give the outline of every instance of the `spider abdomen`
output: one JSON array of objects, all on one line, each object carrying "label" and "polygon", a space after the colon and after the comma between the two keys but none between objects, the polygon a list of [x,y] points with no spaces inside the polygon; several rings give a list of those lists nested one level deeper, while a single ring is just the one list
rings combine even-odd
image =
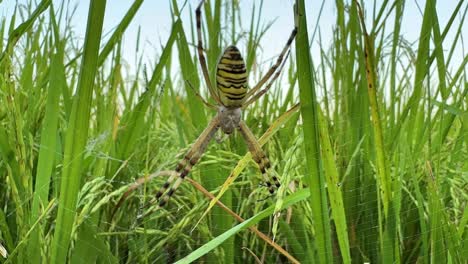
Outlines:
[{"label": "spider abdomen", "polygon": [[226,48],[217,65],[216,78],[216,83],[221,101],[226,107],[241,107],[244,101],[247,89],[247,82],[248,76],[245,63],[237,47],[233,46],[230,46]]}]

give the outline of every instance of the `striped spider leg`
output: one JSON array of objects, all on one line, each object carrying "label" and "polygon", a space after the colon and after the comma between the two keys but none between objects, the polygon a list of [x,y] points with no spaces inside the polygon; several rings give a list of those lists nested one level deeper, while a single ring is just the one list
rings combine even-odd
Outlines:
[{"label": "striped spider leg", "polygon": [[[171,175],[168,179],[156,194],[156,199],[159,200],[159,206],[164,206],[184,179],[188,174],[192,168],[198,161],[206,149],[208,144],[216,132],[219,128],[219,124],[220,120],[218,116],[214,117],[207,127],[198,138],[190,149],[185,155],[183,159],[179,162],[175,170],[176,174]],[[178,177],[174,184],[173,184],[169,190],[170,185],[174,181],[176,177]],[[168,189],[167,195],[160,199],[161,197]]]},{"label": "striped spider leg", "polygon": [[[232,45],[227,47],[220,58],[216,68],[216,89],[212,86],[204,52],[202,38],[202,28],[201,9],[205,1],[202,0],[196,10],[196,22],[198,42],[197,47],[197,51],[200,65],[206,85],[212,97],[216,102],[216,106],[210,104],[197,93],[207,107],[212,108],[217,108],[217,114],[202,133],[184,157],[178,164],[175,170],[176,171],[161,188],[156,195],[155,199],[159,201],[159,206],[164,206],[196,163],[197,163],[206,149],[208,144],[218,129],[219,129],[225,134],[229,135],[238,130],[242,135],[248,146],[249,151],[252,153],[253,160],[257,163],[270,193],[274,193],[274,188],[280,186],[279,179],[275,176],[270,177],[269,173],[270,163],[257,140],[251,131],[242,120],[242,111],[245,107],[259,99],[262,95],[266,93],[273,83],[279,76],[285,60],[288,56],[290,47],[297,33],[296,26],[291,33],[284,48],[273,65],[254,87],[248,93],[248,75],[244,59],[237,47]],[[264,89],[260,90],[265,85]]]},{"label": "striped spider leg", "polygon": [[257,163],[270,193],[273,194],[275,186],[278,188],[280,187],[280,183],[277,177],[273,175],[272,178],[274,185],[271,184],[269,176],[267,170],[269,170],[271,166],[269,161],[257,140],[249,128],[244,121],[240,121],[239,130],[247,144],[248,148],[252,155],[253,160]]}]

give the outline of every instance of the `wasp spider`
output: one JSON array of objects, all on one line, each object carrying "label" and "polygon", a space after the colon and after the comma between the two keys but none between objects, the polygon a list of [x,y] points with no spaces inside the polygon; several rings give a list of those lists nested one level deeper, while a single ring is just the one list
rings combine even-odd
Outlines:
[{"label": "wasp spider", "polygon": [[[202,0],[196,10],[196,22],[198,42],[197,49],[200,64],[205,81],[211,95],[218,105],[214,106],[202,99],[205,104],[209,107],[217,109],[217,114],[211,121],[184,157],[178,164],[175,170],[177,173],[170,177],[167,181],[160,189],[156,195],[156,200],[159,200],[159,206],[164,206],[184,179],[199,160],[204,151],[217,130],[221,129],[225,134],[230,135],[236,130],[240,131],[247,144],[254,160],[258,165],[270,193],[274,193],[274,186],[279,187],[280,184],[276,176],[271,176],[272,184],[266,170],[270,169],[270,163],[257,140],[249,128],[241,118],[243,109],[255,101],[269,89],[274,81],[277,79],[284,64],[283,59],[288,56],[290,46],[295,37],[298,29],[295,27],[276,62],[253,88],[248,91],[248,86],[247,82],[248,76],[245,63],[237,47],[235,46],[230,46],[226,48],[217,65],[216,74],[216,89],[212,87],[205,57],[203,52],[203,48],[201,26],[201,9],[205,0]],[[263,90],[259,89],[264,86]]]}]

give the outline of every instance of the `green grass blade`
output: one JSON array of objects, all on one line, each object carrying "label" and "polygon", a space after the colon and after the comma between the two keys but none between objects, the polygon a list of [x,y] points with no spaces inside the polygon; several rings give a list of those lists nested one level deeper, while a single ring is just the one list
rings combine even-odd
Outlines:
[{"label": "green grass blade", "polygon": [[[428,213],[430,221],[430,228],[431,232],[430,239],[430,256],[431,262],[436,263],[447,263],[447,250],[444,243],[443,232],[444,230],[442,220],[443,209],[440,203],[440,196],[436,186],[436,179],[432,172],[431,168],[428,168],[427,176],[429,185],[428,200]],[[427,166],[430,167],[429,163]]]},{"label": "green grass blade", "polygon": [[329,196],[332,214],[335,225],[343,263],[351,263],[351,257],[349,247],[349,243],[346,219],[340,181],[336,164],[334,158],[334,154],[330,143],[329,132],[323,114],[318,107],[318,117],[320,133],[321,151],[325,176],[327,184],[327,188]]},{"label": "green grass blade", "polygon": [[366,75],[368,92],[374,136],[374,140],[376,156],[377,172],[382,195],[382,197],[385,215],[387,215],[392,194],[390,176],[388,171],[384,142],[382,124],[377,96],[377,89],[380,88],[376,86],[375,59],[374,51],[370,36],[367,33],[364,22],[364,17],[361,17],[362,28],[364,35],[364,53],[366,69]]},{"label": "green grass blade", "polygon": [[118,155],[124,158],[128,158],[133,150],[136,141],[146,129],[144,129],[145,123],[145,114],[149,108],[152,100],[157,91],[157,86],[161,79],[163,70],[168,62],[172,51],[172,47],[178,35],[178,31],[181,30],[181,21],[177,20],[173,25],[169,38],[164,47],[164,49],[148,84],[147,90],[141,95],[136,106],[132,109],[129,109],[122,115],[121,126],[125,128],[121,130],[118,135],[119,140],[118,151]]},{"label": "green grass blade", "polygon": [[400,36],[401,26],[401,21],[403,17],[403,13],[405,1],[399,1],[396,3],[395,20],[394,25],[392,46],[391,55],[392,59],[391,60],[390,83],[390,114],[389,121],[392,126],[395,124],[396,93],[397,93],[396,81],[397,81],[396,77],[397,57],[398,44],[398,40]]},{"label": "green grass blade", "polygon": [[292,247],[291,248],[292,253],[297,256],[300,256],[304,254],[305,250],[300,241],[302,241],[296,235],[295,231],[292,227],[291,229],[290,223],[286,223],[284,220],[280,220],[279,224],[283,234],[285,235],[286,239],[288,242],[288,246]]},{"label": "green grass blade", "polygon": [[298,0],[296,4],[297,11],[299,15],[298,28],[298,33],[295,40],[296,46],[296,59],[298,76],[299,94],[301,105],[301,114],[303,122],[303,128],[307,173],[305,177],[311,193],[309,202],[313,212],[314,227],[316,236],[316,245],[320,261],[320,263],[333,263],[330,226],[328,211],[328,205],[325,187],[325,179],[321,172],[320,165],[321,159],[319,155],[320,150],[318,120],[317,109],[318,108],[313,77],[314,77],[311,58],[309,52],[310,51],[306,17],[305,4],[303,0]]},{"label": "green grass blade", "polygon": [[[39,217],[40,211],[48,202],[49,188],[55,161],[58,122],[60,110],[59,107],[59,101],[62,87],[65,85],[65,75],[63,61],[63,50],[59,48],[58,52],[54,55],[51,62],[49,87],[47,99],[46,110],[41,135],[41,147],[39,152],[36,177],[30,222],[34,222]],[[29,243],[30,259],[32,263],[40,263],[41,243],[38,241],[46,238],[39,238],[41,231],[42,225],[39,225],[38,229],[33,232]]]},{"label": "green grass blade", "polygon": [[[176,263],[180,264],[191,263],[206,254],[237,233],[250,227],[256,224],[263,219],[271,215],[274,211],[276,205],[271,205],[271,206],[260,212],[254,216],[248,219],[242,223],[230,229],[194,251],[190,254],[182,259],[176,262]],[[295,193],[284,198],[282,209],[290,207],[290,206],[306,199],[309,197],[309,189],[304,189]]]},{"label": "green grass blade", "polygon": [[132,20],[141,6],[144,0],[135,0],[127,12],[124,17],[116,28],[114,32],[107,42],[102,50],[99,55],[98,62],[98,67],[100,67],[108,56],[117,43],[119,43],[125,31]]},{"label": "green grass blade", "polygon": [[[32,223],[30,228],[25,234],[20,241],[17,242],[16,246],[12,252],[10,254],[5,262],[5,264],[10,263],[15,263],[17,259],[16,260],[16,255],[22,254],[21,253],[23,248],[26,244],[31,234],[45,217],[49,216],[52,210],[56,208],[56,201],[54,197],[48,204],[41,213],[35,221],[36,222]],[[29,260],[26,262],[29,263]]]},{"label": "green grass blade", "polygon": [[51,263],[65,263],[67,258],[68,248],[71,241],[71,236],[75,215],[75,210],[78,191],[80,187],[83,165],[82,161],[86,143],[88,138],[89,123],[93,90],[96,73],[98,56],[102,30],[106,1],[93,1],[90,3],[87,27],[83,52],[83,59],[79,76],[77,95],[74,98],[72,110],[66,135],[62,174],[61,181],[60,196],[57,220],[55,233],[52,244],[51,255]]},{"label": "green grass blade", "polygon": [[112,253],[109,249],[109,247],[105,242],[105,237],[102,236],[98,236],[95,224],[89,221],[85,220],[85,222],[81,224],[77,231],[78,235],[77,239],[78,243],[76,244],[70,259],[70,263],[74,264],[77,263],[81,264],[88,263],[105,263],[114,264],[119,263],[119,259],[115,256]]},{"label": "green grass blade", "polygon": [[[50,0],[42,0],[28,19],[17,27],[12,31],[10,32],[5,50],[0,56],[0,65],[2,65],[5,57],[6,56],[11,53],[13,48],[21,37],[30,29],[41,13],[42,14],[48,8],[52,1]],[[10,27],[14,27],[14,20],[12,20]]]},{"label": "green grass blade", "polygon": [[[193,90],[188,86],[190,85],[200,94],[199,89],[200,85],[200,81],[197,69],[196,61],[192,60],[190,53],[189,46],[182,24],[181,26],[181,30],[178,31],[179,35],[177,39],[177,43],[182,80],[187,94],[187,99],[192,123],[197,129],[199,131],[204,128],[207,124],[207,120],[205,112],[203,103],[196,96]],[[173,1],[174,12],[174,16],[177,16],[179,12],[178,7],[176,1]]]},{"label": "green grass blade", "polygon": [[360,6],[358,6],[358,10],[361,22],[364,39],[364,58],[365,62],[367,86],[372,122],[372,130],[374,135],[373,142],[376,155],[376,169],[377,174],[376,178],[380,191],[380,198],[382,202],[384,211],[385,222],[381,216],[379,226],[381,237],[381,258],[383,263],[393,263],[395,258],[399,258],[398,250],[394,249],[395,237],[396,237],[395,228],[395,215],[392,197],[392,183],[389,170],[384,141],[383,128],[379,102],[377,95],[377,90],[381,88],[377,86],[376,66],[377,59],[374,52],[374,43],[371,41],[372,37],[368,35],[364,20],[364,16]]},{"label": "green grass blade", "polygon": [[410,100],[407,107],[411,108],[410,122],[416,124],[415,129],[415,133],[413,133],[415,141],[415,143],[419,141],[416,140],[421,137],[421,126],[417,124],[422,122],[417,120],[419,115],[420,101],[423,100],[423,84],[426,77],[429,73],[428,69],[429,61],[429,53],[431,37],[431,32],[433,28],[433,11],[435,3],[431,1],[427,1],[425,7],[423,19],[420,34],[417,53],[415,74],[414,85],[414,90]]}]

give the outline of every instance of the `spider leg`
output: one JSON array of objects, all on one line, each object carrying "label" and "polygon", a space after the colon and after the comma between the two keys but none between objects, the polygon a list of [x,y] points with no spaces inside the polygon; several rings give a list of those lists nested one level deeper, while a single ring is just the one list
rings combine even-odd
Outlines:
[{"label": "spider leg", "polygon": [[[207,127],[197,139],[193,145],[183,158],[178,164],[175,170],[176,174],[170,176],[166,183],[162,186],[155,196],[156,200],[159,200],[159,206],[161,207],[165,205],[195,164],[197,163],[204,152],[208,144],[212,138],[219,127],[219,118],[217,115],[209,124]],[[171,187],[171,183],[177,178],[177,179]],[[164,197],[163,195],[167,190],[167,193]]]},{"label": "spider leg", "polygon": [[261,90],[254,95],[251,96],[248,101],[243,104],[242,107],[244,109],[249,105],[256,101],[257,100],[270,89],[272,85],[275,81],[280,75],[288,56],[289,56],[290,52],[290,50],[289,49],[286,55],[286,58],[282,63],[279,69],[272,78],[265,88]]},{"label": "spider leg", "polygon": [[186,82],[188,85],[192,90],[197,98],[199,98],[206,107],[214,109],[217,109],[217,107],[212,104],[211,104],[204,99],[195,89],[187,79]]},{"label": "spider leg", "polygon": [[286,53],[290,47],[297,33],[297,26],[295,26],[285,46],[282,51],[278,57],[276,62],[255,86],[246,94],[246,98],[248,98],[257,92],[268,80],[280,66],[286,54]]},{"label": "spider leg", "polygon": [[222,104],[217,92],[214,89],[210,80],[209,75],[206,59],[203,52],[204,51],[202,39],[201,18],[201,8],[204,4],[204,0],[201,0],[201,1],[196,10],[196,21],[197,33],[198,41],[197,48],[199,60],[202,71],[206,84],[211,95],[214,99],[219,105],[223,105]]},{"label": "spider leg", "polygon": [[275,184],[273,186],[271,182],[267,172],[271,167],[269,160],[266,156],[257,140],[253,134],[244,121],[240,121],[239,129],[246,142],[254,160],[258,165],[270,193],[273,194],[274,192],[274,186],[280,187],[280,183],[278,179],[274,174],[271,178]]}]

